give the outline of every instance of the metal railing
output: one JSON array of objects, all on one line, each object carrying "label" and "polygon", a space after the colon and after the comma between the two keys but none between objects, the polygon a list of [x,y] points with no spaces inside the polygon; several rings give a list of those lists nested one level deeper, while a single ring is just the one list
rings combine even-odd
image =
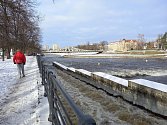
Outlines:
[{"label": "metal railing", "polygon": [[89,115],[85,115],[76,104],[72,99],[70,95],[66,92],[62,85],[60,80],[57,78],[55,74],[56,74],[53,66],[46,63],[41,57],[42,56],[37,56],[38,65],[42,76],[42,83],[44,86],[45,93],[43,94],[48,98],[49,106],[49,116],[48,120],[52,122],[52,125],[96,125],[96,123],[94,119]]}]

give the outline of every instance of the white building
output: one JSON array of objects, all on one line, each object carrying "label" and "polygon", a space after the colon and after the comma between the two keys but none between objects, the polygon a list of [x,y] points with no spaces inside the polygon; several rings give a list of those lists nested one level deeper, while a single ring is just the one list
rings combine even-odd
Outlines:
[{"label": "white building", "polygon": [[47,45],[43,45],[42,48],[42,50],[47,51],[49,51],[49,46]]},{"label": "white building", "polygon": [[53,44],[53,48],[52,46],[53,51],[58,51],[59,50],[59,46],[57,44]]}]

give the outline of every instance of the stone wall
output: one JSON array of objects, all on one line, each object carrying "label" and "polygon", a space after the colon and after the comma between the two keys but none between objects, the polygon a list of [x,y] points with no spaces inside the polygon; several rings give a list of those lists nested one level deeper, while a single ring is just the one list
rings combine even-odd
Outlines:
[{"label": "stone wall", "polygon": [[83,69],[76,69],[71,67],[67,67],[59,63],[55,62],[53,62],[53,66],[54,66],[77,78],[91,85],[104,90],[109,93],[115,96],[119,96],[128,101],[134,104],[142,107],[150,111],[166,117],[167,117],[167,85],[155,82],[142,79],[128,80],[127,80],[117,77],[105,73],[99,72],[90,72]]}]

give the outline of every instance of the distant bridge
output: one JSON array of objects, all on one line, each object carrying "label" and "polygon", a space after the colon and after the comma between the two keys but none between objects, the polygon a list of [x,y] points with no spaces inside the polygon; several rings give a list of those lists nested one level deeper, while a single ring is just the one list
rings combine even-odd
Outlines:
[{"label": "distant bridge", "polygon": [[51,50],[53,51],[43,51],[43,53],[84,53],[97,52],[97,54],[102,53],[104,51],[102,50],[90,50],[76,51],[55,51]]}]

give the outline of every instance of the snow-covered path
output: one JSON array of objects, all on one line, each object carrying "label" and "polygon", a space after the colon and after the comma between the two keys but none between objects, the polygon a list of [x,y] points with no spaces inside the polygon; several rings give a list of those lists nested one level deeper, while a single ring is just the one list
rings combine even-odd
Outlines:
[{"label": "snow-covered path", "polygon": [[4,95],[7,91],[9,89],[10,89],[12,84],[15,84],[17,79],[16,80],[17,70],[16,68],[18,68],[13,64],[11,59],[9,59],[4,61],[0,60],[0,102],[3,100],[1,100]]},{"label": "snow-covered path", "polygon": [[[4,63],[4,64],[0,66],[0,70],[1,74],[0,77],[2,77],[1,82],[0,80],[0,85],[3,85],[3,93],[1,93],[0,98],[1,99],[0,106],[0,125],[37,125],[41,124],[40,113],[43,109],[43,104],[40,103],[43,98],[43,86],[41,86],[41,79],[39,74],[39,70],[37,64],[36,57],[27,57],[27,62],[25,66],[25,73],[26,77],[19,79],[17,76],[17,72],[16,65],[12,64],[12,60],[8,60],[4,62],[0,62],[0,64]],[[46,117],[46,122],[48,122]],[[48,115],[49,114],[45,115],[48,116]]]}]

